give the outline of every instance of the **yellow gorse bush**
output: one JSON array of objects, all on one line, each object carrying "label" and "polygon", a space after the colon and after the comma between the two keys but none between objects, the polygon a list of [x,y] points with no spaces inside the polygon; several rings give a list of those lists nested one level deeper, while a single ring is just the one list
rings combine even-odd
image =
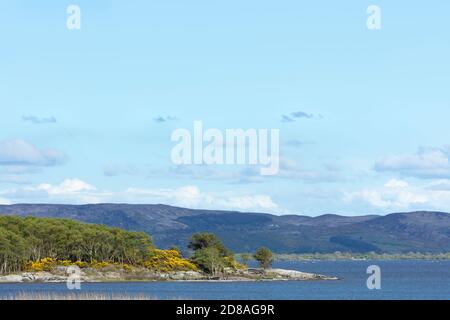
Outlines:
[{"label": "yellow gorse bush", "polygon": [[[58,266],[62,266],[67,267],[73,265],[75,265],[81,268],[85,268],[91,266],[87,262],[77,261],[73,262],[69,260],[57,260],[51,257],[47,257],[36,261],[30,262],[26,264],[26,270],[31,272],[52,271]],[[102,262],[98,264],[103,267],[106,262]],[[93,265],[94,268],[97,265]]]},{"label": "yellow gorse bush", "polygon": [[51,271],[55,268],[57,264],[57,260],[56,260],[52,258],[42,258],[40,260],[28,263],[26,266],[26,270],[31,271],[37,272],[44,271]]},{"label": "yellow gorse bush", "polygon": [[224,262],[225,260],[226,265],[236,270],[243,270],[247,269],[246,266],[238,262],[232,257],[224,257]]},{"label": "yellow gorse bush", "polygon": [[89,263],[82,261],[76,261],[72,264],[78,266],[80,268],[87,268],[89,265]]},{"label": "yellow gorse bush", "polygon": [[[81,261],[59,260],[48,257],[36,261],[30,262],[26,264],[26,271],[33,272],[52,271],[59,266],[67,267],[72,265],[76,265],[80,268],[87,268],[102,269],[108,267],[112,267],[118,270],[121,269],[127,272],[133,271],[134,266],[129,264],[124,263],[124,264],[106,261],[94,261],[90,262]],[[150,258],[141,263],[145,268],[161,272],[182,271],[197,270],[196,266],[189,261],[183,258],[177,250],[153,250]]]},{"label": "yellow gorse bush", "polygon": [[123,264],[122,267],[123,270],[127,272],[129,272],[133,270],[133,267],[131,265],[127,264]]},{"label": "yellow gorse bush", "polygon": [[149,269],[161,272],[182,271],[193,271],[198,270],[196,266],[188,260],[183,258],[180,253],[176,250],[166,250],[154,249],[151,253],[149,258],[144,262],[144,266]]},{"label": "yellow gorse bush", "polygon": [[58,260],[57,263],[58,265],[67,267],[73,265],[73,262],[69,260]]},{"label": "yellow gorse bush", "polygon": [[102,261],[98,262],[99,261],[93,261],[90,266],[93,268],[97,269],[101,269],[107,267],[111,265],[111,263],[106,261]]}]

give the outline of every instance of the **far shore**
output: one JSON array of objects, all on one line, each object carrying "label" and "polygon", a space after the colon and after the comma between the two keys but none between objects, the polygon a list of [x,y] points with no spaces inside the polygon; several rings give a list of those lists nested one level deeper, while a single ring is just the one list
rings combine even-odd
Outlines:
[{"label": "far shore", "polygon": [[338,261],[373,260],[444,260],[450,260],[450,253],[412,253],[414,252],[406,253],[391,254],[385,253],[358,253],[337,252],[333,253],[312,253],[290,254],[274,254],[274,261],[308,261],[321,260]]}]

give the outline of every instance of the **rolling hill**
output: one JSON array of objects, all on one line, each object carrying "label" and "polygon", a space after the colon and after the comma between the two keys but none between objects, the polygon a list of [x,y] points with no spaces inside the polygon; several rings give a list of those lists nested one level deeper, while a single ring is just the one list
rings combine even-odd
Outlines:
[{"label": "rolling hill", "polygon": [[205,231],[212,232],[221,237],[226,245],[236,252],[252,251],[261,246],[266,246],[278,253],[328,253],[337,251],[361,253],[372,251],[382,253],[428,252],[433,253],[450,252],[450,214],[441,212],[425,212],[395,213],[384,216],[370,215],[354,217],[349,217],[329,214],[316,217],[293,215],[278,216],[260,213],[247,213],[231,211],[198,210],[159,205],[105,204],[78,205],[30,204],[18,204],[14,205],[0,205],[0,215],[13,215],[42,217],[65,218],[123,228],[128,230],[143,231],[151,235],[158,246],[167,247],[174,245],[184,249],[191,233]]}]

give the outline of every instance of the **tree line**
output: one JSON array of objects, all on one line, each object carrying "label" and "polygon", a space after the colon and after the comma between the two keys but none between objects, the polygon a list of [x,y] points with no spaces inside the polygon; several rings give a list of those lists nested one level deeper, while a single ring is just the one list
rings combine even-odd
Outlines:
[{"label": "tree line", "polygon": [[8,273],[22,270],[25,264],[30,261],[37,261],[43,258],[49,257],[60,260],[81,261],[91,262],[96,261],[109,261],[121,263],[134,264],[145,259],[149,251],[153,246],[152,240],[146,233],[127,231],[117,228],[111,228],[100,225],[86,224],[66,219],[55,219],[45,218],[4,216],[0,218],[0,273]]},{"label": "tree line", "polygon": [[233,254],[216,235],[209,233],[197,233],[192,235],[188,247],[192,253],[189,259],[184,259],[178,249],[166,250],[160,250],[155,247],[150,236],[142,232],[127,231],[119,228],[108,227],[101,225],[83,223],[66,219],[7,216],[0,216],[0,275],[24,270],[29,262],[38,262],[45,259],[49,261],[84,262],[92,264],[99,262],[117,263],[123,265],[143,266],[157,270],[164,270],[169,271],[179,269],[191,270],[195,267],[212,276],[220,276],[230,269],[247,268],[249,258],[255,259],[263,269],[269,267],[273,260],[272,252],[266,248],[260,248],[253,256],[247,255],[241,255],[241,263],[237,262]]}]

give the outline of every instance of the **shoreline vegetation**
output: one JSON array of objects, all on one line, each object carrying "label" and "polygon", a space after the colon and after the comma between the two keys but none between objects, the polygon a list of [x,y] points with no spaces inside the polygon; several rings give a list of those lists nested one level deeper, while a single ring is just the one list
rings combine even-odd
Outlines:
[{"label": "shoreline vegetation", "polygon": [[413,252],[396,254],[382,253],[373,253],[375,252],[363,253],[334,252],[336,253],[325,253],[291,254],[274,254],[274,261],[307,261],[322,260],[337,261],[360,260],[450,260],[450,253],[429,253]]},{"label": "shoreline vegetation", "polygon": [[[80,282],[94,283],[99,282],[161,282],[165,281],[184,282],[242,282],[265,281],[289,281],[322,280],[339,280],[335,277],[290,270],[280,269],[252,269],[236,271],[228,271],[217,277],[212,277],[200,271],[189,271],[153,272],[145,269],[139,268],[131,270],[116,269],[101,270],[90,268],[83,268],[80,274]],[[72,280],[69,277],[70,275],[65,267],[59,267],[53,271],[23,272],[0,276],[0,284],[5,283],[65,283]]]},{"label": "shoreline vegetation", "polygon": [[[234,254],[212,233],[197,233],[192,236],[188,246],[190,255],[186,258],[177,247],[166,250],[156,248],[150,236],[142,232],[136,232],[92,224],[88,224],[65,219],[5,216],[0,218],[0,282],[66,282],[73,274],[74,265],[79,280],[83,282],[116,281],[260,281],[287,280],[335,280],[336,278],[327,276],[288,270],[270,268],[273,261],[273,254],[268,248],[260,248],[252,255],[241,254],[242,262],[237,261]],[[249,259],[255,259],[261,268],[248,268]]]}]

